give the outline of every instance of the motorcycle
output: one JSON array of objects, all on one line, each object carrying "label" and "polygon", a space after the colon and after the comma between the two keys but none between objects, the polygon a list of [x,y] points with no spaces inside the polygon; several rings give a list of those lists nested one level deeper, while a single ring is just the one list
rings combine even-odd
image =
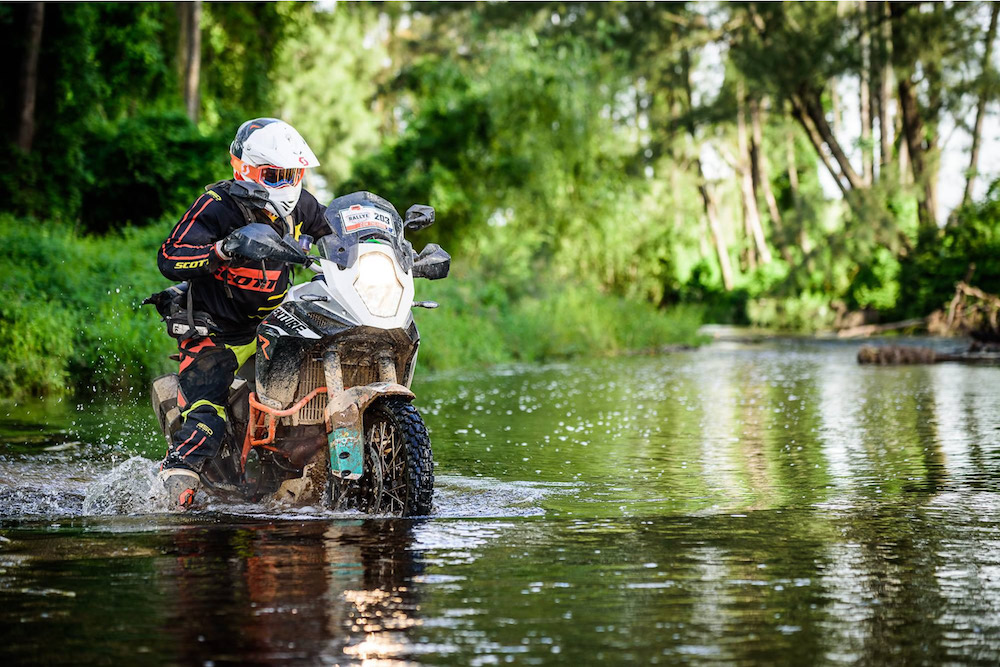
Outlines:
[{"label": "motorcycle", "polygon": [[[415,516],[431,513],[434,481],[432,448],[423,419],[412,403],[416,396],[410,391],[420,338],[411,311],[412,307],[437,308],[436,302],[414,302],[414,278],[439,279],[448,276],[451,256],[434,243],[416,255],[403,230],[421,230],[434,222],[434,208],[414,204],[402,219],[389,201],[365,191],[334,198],[325,213],[332,232],[318,240],[318,262],[290,235],[281,238],[269,225],[254,223],[240,229],[245,238],[243,255],[251,262],[269,260],[305,266],[315,273],[312,280],[291,287],[282,301],[258,326],[256,354],[241,368],[230,388],[226,432],[220,451],[201,471],[202,484],[215,496],[257,502],[268,496],[300,504],[322,503],[332,509],[357,509],[372,514]],[[161,376],[152,383],[152,404],[167,441],[182,424],[177,373]],[[189,292],[182,283],[157,305],[169,327],[193,328],[199,335],[208,335],[212,323],[194,319]],[[174,306],[161,309],[162,301]]]}]

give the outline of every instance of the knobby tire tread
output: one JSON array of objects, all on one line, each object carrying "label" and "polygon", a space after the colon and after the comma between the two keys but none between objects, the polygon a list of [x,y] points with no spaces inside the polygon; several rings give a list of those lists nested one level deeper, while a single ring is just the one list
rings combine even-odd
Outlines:
[{"label": "knobby tire tread", "polygon": [[[434,478],[432,449],[426,427],[417,409],[406,399],[394,397],[379,398],[366,411],[366,415],[382,412],[399,432],[402,437],[406,456],[406,480],[407,496],[406,505],[402,513],[403,517],[428,515],[432,512]],[[331,507],[337,504],[337,497],[346,492],[348,497],[355,496],[356,500],[365,503],[370,499],[356,498],[357,487],[355,482],[352,489],[341,486],[335,491],[334,486],[340,484],[331,474],[327,497]],[[366,419],[363,423],[363,431],[367,432],[368,423]],[[372,474],[366,469],[365,475]]]},{"label": "knobby tire tread", "polygon": [[391,420],[398,425],[404,438],[407,464],[407,506],[403,512],[403,516],[416,516],[430,514],[432,507],[434,478],[432,452],[429,437],[424,423],[416,408],[410,402],[400,398],[386,398],[381,403],[381,407],[391,415]]}]

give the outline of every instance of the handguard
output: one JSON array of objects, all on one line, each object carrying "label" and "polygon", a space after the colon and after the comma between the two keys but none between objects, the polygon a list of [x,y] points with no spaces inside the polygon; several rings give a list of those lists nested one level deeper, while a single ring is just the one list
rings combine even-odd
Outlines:
[{"label": "handguard", "polygon": [[239,228],[234,231],[221,242],[221,252],[230,257],[237,257],[252,261],[261,261],[268,260],[298,264],[307,264],[309,259],[305,252],[295,242],[282,239],[274,229],[268,225],[261,223],[252,223]]}]

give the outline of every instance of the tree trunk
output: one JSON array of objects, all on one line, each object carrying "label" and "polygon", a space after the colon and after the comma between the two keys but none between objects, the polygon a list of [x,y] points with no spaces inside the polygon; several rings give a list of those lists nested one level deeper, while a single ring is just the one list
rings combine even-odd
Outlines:
[{"label": "tree trunk", "polygon": [[834,136],[841,136],[841,122],[842,118],[840,97],[836,87],[837,83],[837,79],[830,79],[829,85],[830,93],[830,107],[832,123],[832,129]]},{"label": "tree trunk", "polygon": [[848,194],[848,188],[843,181],[841,173],[835,168],[824,150],[824,142],[819,132],[813,123],[811,118],[806,112],[800,100],[794,94],[791,98],[793,116],[804,129],[817,154],[846,198]]},{"label": "tree trunk", "polygon": [[887,2],[881,2],[876,5],[877,11],[880,16],[879,83],[879,101],[878,105],[880,140],[880,178],[884,178],[892,162],[892,147],[894,140],[892,130],[893,126],[889,112],[889,103],[892,93],[892,83],[893,73],[891,61],[891,27],[889,9]]},{"label": "tree trunk", "polygon": [[751,152],[755,186],[760,190],[764,197],[775,233],[780,242],[778,246],[785,261],[790,261],[784,229],[784,224],[770,181],[770,169],[763,143],[762,121],[761,116],[760,101],[750,98],[749,105],[751,124],[752,148]]},{"label": "tree trunk", "polygon": [[799,246],[804,254],[808,255],[811,249],[802,218],[802,205],[800,195],[800,190],[794,131],[791,126],[785,132],[785,146],[786,166],[789,183],[789,187],[795,211],[795,218],[798,229],[797,233]]},{"label": "tree trunk", "polygon": [[[800,122],[838,184],[846,196],[850,189],[862,189],[864,185],[860,177],[853,168],[826,119],[818,91],[801,89],[792,95],[791,99],[796,118]],[[839,172],[835,169],[821,149],[825,143],[839,168]]]},{"label": "tree trunk", "polygon": [[746,114],[745,93],[742,82],[737,82],[737,139],[739,155],[738,159],[741,195],[745,225],[756,249],[761,262],[765,264],[770,263],[772,259],[766,240],[761,221],[754,190],[748,136],[745,118]]},{"label": "tree trunk", "polygon": [[[975,177],[977,172],[981,138],[987,100],[987,94],[984,89],[980,94],[977,104],[976,116],[973,131],[970,161],[961,206],[965,205],[971,200]],[[981,80],[985,79],[991,68],[992,47],[996,32],[998,15],[1000,11],[1000,2],[993,1],[991,5],[991,17],[986,37],[981,74]]]},{"label": "tree trunk", "polygon": [[717,208],[706,180],[700,158],[696,158],[695,162],[699,181],[699,191],[702,197],[713,245],[716,251],[725,290],[730,292],[734,286],[732,270],[728,253],[722,233]]},{"label": "tree trunk", "polygon": [[873,171],[872,122],[870,93],[871,89],[871,63],[872,65],[870,35],[866,12],[863,3],[859,3],[861,10],[858,14],[861,22],[860,35],[861,62],[860,71],[859,92],[861,131],[862,177],[865,185],[871,185],[873,181]]},{"label": "tree trunk", "polygon": [[800,207],[799,182],[797,166],[794,131],[789,127],[785,134],[786,142],[786,165],[789,182],[789,187],[795,209],[798,211]]},{"label": "tree trunk", "polygon": [[[789,96],[793,109],[793,115],[803,128],[819,156],[850,204],[851,199],[849,195],[850,190],[865,188],[864,182],[851,165],[836,136],[826,119],[821,97],[823,89],[809,83],[804,83]],[[763,38],[767,41],[766,28],[762,19],[755,11],[752,2],[748,9],[752,20]],[[839,127],[839,104],[835,86],[831,86],[831,97],[833,105],[834,124]],[[826,145],[840,170],[835,169],[829,158],[822,149]]]},{"label": "tree trunk", "polygon": [[38,67],[44,18],[44,2],[34,2],[29,5],[27,23],[27,33],[28,37],[27,46],[19,81],[20,95],[20,109],[16,144],[25,153],[31,152],[35,130],[35,108],[38,78]]},{"label": "tree trunk", "polygon": [[878,100],[875,105],[878,114],[879,160],[878,174],[880,179],[886,178],[892,169],[893,123],[889,113],[889,101],[892,97],[892,33],[889,21],[889,5],[885,2],[871,2],[870,6],[873,24],[879,26],[875,33],[878,48],[872,52],[877,55],[878,84],[874,97]]},{"label": "tree trunk", "polygon": [[918,203],[918,216],[921,226],[928,229],[936,225],[936,181],[928,171],[927,150],[924,140],[925,131],[916,96],[915,86],[908,76],[898,78],[898,86],[904,138],[914,181],[918,186],[923,185],[924,195]]},{"label": "tree trunk", "polygon": [[[935,132],[941,97],[940,74],[935,63],[928,61],[920,61],[923,68],[923,78],[926,83],[928,104],[926,109],[920,110],[912,71],[897,74],[897,86],[903,135],[914,182],[919,187],[923,188],[923,196],[918,203],[918,217],[921,230],[931,230],[937,227],[937,167],[934,153],[936,146]],[[893,2],[890,6],[893,23],[894,48],[902,46],[904,54],[912,49],[906,49],[906,41],[910,36],[904,25],[900,26],[902,16],[914,6],[907,3]],[[916,62],[901,63],[911,69],[915,68]]]},{"label": "tree trunk", "polygon": [[200,53],[201,37],[200,33],[201,13],[201,0],[196,0],[182,5],[181,10],[183,15],[181,44],[185,47],[183,54],[184,69],[183,76],[183,89],[185,108],[188,116],[192,122],[197,122],[200,106],[199,86],[200,78]]},{"label": "tree trunk", "polygon": [[[726,246],[721,231],[721,226],[716,205],[708,185],[700,158],[696,154],[694,162],[697,172],[698,188],[702,198],[712,240],[717,256],[724,287],[726,291],[730,291],[734,288],[733,273]],[[690,56],[688,50],[682,50],[681,55],[681,60],[683,71],[683,80],[688,112],[692,107],[692,97],[690,75]],[[694,122],[689,112],[687,122],[687,130],[692,140],[696,143],[696,132]]]}]

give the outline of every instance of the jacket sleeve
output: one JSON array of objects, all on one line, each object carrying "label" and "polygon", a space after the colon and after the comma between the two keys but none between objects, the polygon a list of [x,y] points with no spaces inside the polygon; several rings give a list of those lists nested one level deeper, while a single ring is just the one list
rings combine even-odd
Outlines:
[{"label": "jacket sleeve", "polygon": [[193,205],[181,219],[161,247],[158,254],[158,268],[163,275],[172,280],[181,281],[212,274],[224,261],[215,249],[214,243],[225,236],[222,221],[226,212],[224,205],[207,193],[197,199]]},{"label": "jacket sleeve", "polygon": [[325,218],[326,206],[321,205],[315,197],[304,189],[300,197],[301,209],[303,217],[302,233],[308,234],[316,240],[331,233],[331,228]]}]

